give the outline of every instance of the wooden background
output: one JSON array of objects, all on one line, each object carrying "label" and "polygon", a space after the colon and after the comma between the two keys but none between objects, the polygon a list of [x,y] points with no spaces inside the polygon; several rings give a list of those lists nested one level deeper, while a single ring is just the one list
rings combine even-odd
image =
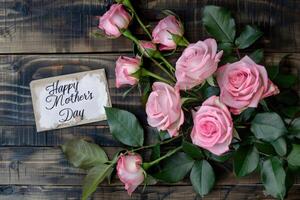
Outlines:
[{"label": "wooden background", "polygon": [[[1,0],[0,5],[0,177],[0,200],[54,200],[79,199],[81,194],[81,183],[85,172],[72,167],[64,158],[57,146],[74,137],[87,137],[102,146],[111,154],[121,145],[114,141],[105,122],[98,123],[52,131],[37,133],[35,129],[29,85],[32,80],[63,74],[101,68],[106,68],[113,106],[133,111],[142,121],[146,120],[137,90],[123,100],[122,95],[125,89],[116,90],[114,82],[114,64],[118,54],[131,55],[132,44],[123,38],[115,40],[103,39],[94,39],[90,37],[91,32],[97,29],[98,17],[104,13],[111,1],[107,0]],[[201,9],[208,4],[222,5],[232,10],[237,19],[237,25],[239,29],[246,24],[256,24],[264,31],[265,35],[258,46],[266,49],[266,62],[270,64],[275,63],[284,55],[291,54],[288,61],[289,69],[299,74],[300,64],[300,1],[295,0],[132,0],[146,19],[152,25],[163,16],[159,13],[161,9],[169,9],[179,14],[185,23],[187,38],[192,42],[206,37],[201,24]],[[271,199],[264,196],[262,185],[256,176],[247,177],[239,180],[235,179],[231,173],[220,171],[216,188],[204,199]],[[148,187],[143,193],[140,187],[130,199],[202,199],[194,193],[187,180],[177,184],[171,185],[162,184]],[[105,183],[100,186],[92,199],[129,199],[120,182],[114,181],[112,187]],[[291,189],[288,199],[300,199],[300,182],[296,180],[297,184]],[[138,35],[142,32],[133,27]]]}]

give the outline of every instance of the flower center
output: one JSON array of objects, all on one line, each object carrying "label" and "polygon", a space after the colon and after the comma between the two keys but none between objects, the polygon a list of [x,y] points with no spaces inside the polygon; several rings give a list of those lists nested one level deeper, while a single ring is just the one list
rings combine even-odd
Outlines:
[{"label": "flower center", "polygon": [[204,123],[200,124],[200,129],[203,135],[208,136],[208,137],[212,135],[212,134],[216,132],[216,129],[215,124],[209,121],[205,121]]},{"label": "flower center", "polygon": [[229,76],[229,81],[233,87],[238,88],[244,83],[248,76],[248,74],[244,72],[240,71],[236,71],[232,72]]}]

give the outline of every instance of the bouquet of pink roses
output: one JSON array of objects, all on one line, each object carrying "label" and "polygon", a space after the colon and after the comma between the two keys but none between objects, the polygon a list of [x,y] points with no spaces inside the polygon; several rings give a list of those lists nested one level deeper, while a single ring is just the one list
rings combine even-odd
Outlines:
[{"label": "bouquet of pink roses", "polygon": [[[242,52],[262,36],[262,32],[248,24],[237,37],[235,21],[226,9],[215,6],[205,6],[202,21],[211,38],[191,43],[184,37],[184,26],[177,15],[169,11],[164,11],[165,16],[153,29],[151,34],[148,26],[144,25],[129,0],[117,0],[100,19],[98,35],[104,35],[110,38],[117,38],[123,35],[135,44],[135,57],[120,56],[116,62],[116,88],[131,84],[127,93],[137,86],[141,90],[142,99],[145,103],[148,124],[156,129],[160,139],[156,143],[144,145],[144,130],[134,115],[126,111],[115,108],[106,108],[106,113],[111,132],[115,139],[125,145],[123,150],[116,153],[113,159],[109,160],[104,150],[97,145],[81,140],[71,140],[62,146],[63,151],[74,166],[88,170],[83,187],[83,199],[87,199],[95,190],[97,185],[116,170],[118,178],[124,183],[129,195],[140,185],[154,184],[158,181],[174,183],[182,180],[188,175],[195,191],[203,197],[213,188],[215,180],[213,164],[217,162],[233,162],[233,173],[238,177],[246,176],[258,170],[267,193],[279,199],[284,199],[288,190],[292,185],[293,175],[300,169],[300,125],[298,97],[291,88],[295,83],[298,77],[281,72],[278,66],[266,67],[262,65],[263,51],[259,49],[248,55]],[[149,40],[140,40],[128,28],[135,19],[147,36]],[[174,65],[169,58],[177,57],[180,49],[184,49]],[[142,152],[151,150],[151,157],[142,158]],[[284,92],[279,93],[279,87]],[[150,68],[148,63],[152,63]]]}]

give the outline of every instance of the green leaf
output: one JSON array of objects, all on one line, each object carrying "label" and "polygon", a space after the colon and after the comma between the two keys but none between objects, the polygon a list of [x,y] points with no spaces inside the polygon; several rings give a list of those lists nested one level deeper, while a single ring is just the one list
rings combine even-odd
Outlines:
[{"label": "green leaf", "polygon": [[288,168],[286,170],[286,179],[285,183],[286,189],[286,193],[288,193],[288,192],[291,188],[295,182],[295,181],[297,177],[292,169]]},{"label": "green leaf", "polygon": [[259,50],[256,50],[249,55],[249,56],[254,62],[259,63],[263,60],[264,54],[263,50],[261,49],[257,49]]},{"label": "green leaf", "polygon": [[74,139],[67,142],[61,147],[63,152],[66,156],[69,161],[76,167],[78,167],[84,169],[88,169],[96,165],[105,163],[109,160],[106,154],[102,149],[101,147],[95,144],[91,143],[89,143],[81,139]]},{"label": "green leaf", "polygon": [[238,58],[232,55],[227,55],[229,56],[224,55],[226,56],[222,56],[220,64],[221,63],[223,66],[224,64],[233,63],[239,60]]},{"label": "green leaf", "polygon": [[251,132],[253,132],[256,138],[261,139],[265,141],[270,142],[274,141],[278,138],[286,133],[287,131],[284,123],[280,117],[277,113],[267,112],[269,113],[263,113],[257,114],[253,120],[252,121],[251,128]]},{"label": "green leaf", "polygon": [[287,107],[286,106],[281,109],[281,110],[284,115],[290,118],[294,118],[296,115],[300,114],[300,108],[299,106],[295,106]]},{"label": "green leaf", "polygon": [[282,156],[286,155],[287,151],[287,144],[285,139],[283,138],[285,137],[281,137],[276,140],[272,142],[271,143],[273,147],[278,155]]},{"label": "green leaf", "polygon": [[106,111],[107,119],[110,129],[110,131],[115,138],[119,141],[126,145],[136,147],[141,146],[143,145],[144,137],[144,132],[136,117],[131,113],[127,111],[115,108],[107,107],[106,106],[105,111]]},{"label": "green leaf", "polygon": [[139,88],[140,93],[142,96],[142,103],[145,104],[146,104],[149,94],[151,91],[151,85],[150,78],[148,77],[140,77],[138,85],[138,90]]},{"label": "green leaf", "polygon": [[194,159],[201,159],[203,158],[203,154],[200,148],[186,141],[183,141],[182,145],[183,149],[183,151]]},{"label": "green leaf", "polygon": [[258,139],[255,143],[255,147],[256,147],[258,151],[268,155],[276,155],[276,153],[273,147],[270,143],[261,141],[259,140]]},{"label": "green leaf", "polygon": [[210,6],[205,6],[204,10],[203,11],[203,16],[202,20],[205,27],[208,33],[214,37],[217,40],[221,42],[225,42],[233,43],[234,41],[236,31],[235,26],[235,22],[230,13],[227,9],[216,6],[208,5]]},{"label": "green leaf", "polygon": [[159,131],[159,136],[161,141],[163,141],[167,139],[170,139],[171,138],[169,133],[166,131]]},{"label": "green leaf", "polygon": [[259,103],[262,107],[265,112],[270,112],[270,110],[266,101],[264,99],[259,102]]},{"label": "green leaf", "polygon": [[284,199],[286,192],[285,184],[286,174],[283,167],[281,162],[280,161],[277,157],[272,157],[272,158],[265,160],[262,165],[261,174],[262,183],[263,183],[266,190],[268,194],[269,194],[276,198],[283,199]]},{"label": "green leaf", "polygon": [[101,164],[99,164],[89,170],[87,175],[84,179],[83,183],[83,187],[82,200],[86,200],[97,188],[98,185],[110,174],[113,169],[111,165]]},{"label": "green leaf", "polygon": [[222,58],[224,55],[230,55],[232,52],[234,47],[232,43],[219,43],[218,45],[218,49],[221,50],[223,50],[223,54]]},{"label": "green leaf", "polygon": [[155,160],[159,158],[160,158],[161,153],[160,148],[160,144],[155,145],[152,149],[151,156],[151,160]]},{"label": "green leaf", "polygon": [[266,69],[268,73],[268,76],[270,80],[274,80],[278,74],[279,72],[279,66],[277,65],[273,65],[275,66],[267,66]]},{"label": "green leaf", "polygon": [[215,95],[219,95],[220,91],[219,87],[214,87],[210,86],[206,88],[204,94],[204,95],[206,99],[210,97]]},{"label": "green leaf", "polygon": [[263,34],[260,30],[249,25],[248,24],[240,35],[236,40],[235,43],[238,47],[240,49],[244,49],[252,45],[256,40],[260,38]]},{"label": "green leaf", "polygon": [[289,133],[293,136],[299,139],[300,139],[300,118],[295,118],[297,119],[294,119],[289,128]]},{"label": "green leaf", "polygon": [[287,160],[290,166],[291,165],[295,167],[300,167],[300,156],[299,158],[300,152],[300,145],[298,144],[293,144],[292,147],[292,149],[287,158]]},{"label": "green leaf", "polygon": [[241,146],[237,151],[234,156],[233,167],[234,165],[234,174],[235,172],[236,176],[241,177],[245,176],[253,172],[257,167],[259,163],[259,155],[257,149],[253,146]]},{"label": "green leaf", "polygon": [[282,90],[279,94],[275,96],[275,98],[279,103],[290,106],[294,106],[298,105],[299,99],[298,95],[295,91],[288,89],[284,89],[286,90]]},{"label": "green leaf", "polygon": [[206,79],[206,80],[209,85],[213,87],[216,87],[215,81],[213,76],[211,76]]},{"label": "green leaf", "polygon": [[286,88],[290,88],[297,83],[298,79],[298,77],[294,75],[290,74],[278,74],[274,80],[274,81],[279,87]]},{"label": "green leaf", "polygon": [[215,181],[215,175],[213,169],[209,163],[205,160],[200,160],[202,161],[196,161],[193,167],[190,175],[190,179],[192,184],[195,191],[202,196],[202,197],[210,192],[214,185]]},{"label": "green leaf", "polygon": [[212,160],[217,161],[215,162],[220,162],[222,163],[230,159],[233,155],[233,153],[232,152],[228,152],[223,154],[219,156],[216,155],[211,153],[212,152],[206,151],[204,151],[204,154],[209,158]]},{"label": "green leaf", "polygon": [[179,181],[183,179],[190,170],[192,167],[194,163],[194,161],[191,157],[186,154],[182,152],[179,152],[175,154],[168,158],[163,162],[161,171],[155,174],[154,177],[157,179],[167,182],[174,183]]},{"label": "green leaf", "polygon": [[238,122],[245,122],[247,121],[252,117],[256,110],[255,108],[250,108],[250,107],[246,109],[238,116],[237,121]]},{"label": "green leaf", "polygon": [[157,184],[158,181],[153,177],[151,175],[147,174],[144,180],[144,182],[145,186],[149,185],[153,185]]}]

